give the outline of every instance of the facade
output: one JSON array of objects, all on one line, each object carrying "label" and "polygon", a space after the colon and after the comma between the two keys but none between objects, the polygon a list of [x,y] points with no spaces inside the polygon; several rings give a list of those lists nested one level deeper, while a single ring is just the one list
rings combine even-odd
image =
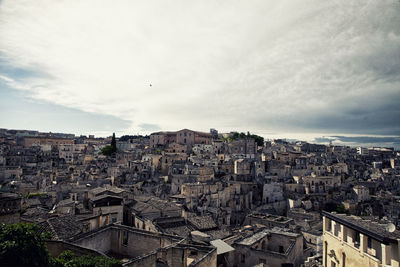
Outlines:
[{"label": "facade", "polygon": [[284,200],[283,191],[283,184],[281,183],[273,183],[264,184],[263,189],[263,203],[273,203]]},{"label": "facade", "polygon": [[257,145],[254,139],[250,138],[248,139],[244,139],[232,140],[232,141],[228,143],[228,150],[229,154],[236,155],[242,155],[248,158],[254,158],[256,153],[257,153]]},{"label": "facade", "polygon": [[251,173],[252,167],[251,169],[252,163],[252,161],[247,159],[239,159],[234,161],[234,174],[241,175],[250,175]]},{"label": "facade", "polygon": [[375,222],[364,220],[359,217],[333,213],[323,212],[323,266],[328,267],[336,267],[343,266],[347,267],[366,266],[382,267],[399,266],[400,260],[399,256],[400,250],[400,231],[396,230],[389,232],[386,228],[386,224],[379,224]]},{"label": "facade", "polygon": [[206,267],[217,266],[217,252],[215,247],[190,244],[181,237],[150,232],[120,225],[110,225],[75,237],[69,241],[75,245],[84,247],[103,254],[117,256],[124,259],[124,266],[149,266],[153,267],[160,266],[171,266],[182,267],[191,266]]},{"label": "facade", "polygon": [[214,138],[212,134],[202,132],[194,131],[188,129],[184,129],[179,131],[173,132],[158,132],[150,134],[150,146],[154,148],[160,145],[163,146],[173,143],[184,144],[182,145],[192,146],[195,144],[204,144],[211,145]]},{"label": "facade", "polygon": [[368,152],[368,148],[361,147],[357,147],[357,153],[360,155],[368,155],[369,151]]},{"label": "facade", "polygon": [[20,221],[21,201],[21,197],[16,194],[10,193],[0,193],[0,223],[17,223]]},{"label": "facade", "polygon": [[356,196],[356,201],[358,202],[362,202],[370,200],[370,198],[369,189],[366,187],[362,185],[357,185],[353,187],[353,190]]},{"label": "facade", "polygon": [[[301,234],[293,233],[280,228],[276,228],[269,230],[262,230],[244,238],[239,239],[230,245],[236,250],[229,253],[229,262],[234,266],[242,267],[249,266],[255,266],[258,264],[263,264],[267,266],[274,266],[281,267],[289,266],[300,267],[304,261],[303,256],[303,238]],[[229,239],[225,240],[229,245]]]},{"label": "facade", "polygon": [[63,138],[49,137],[25,137],[23,143],[24,147],[27,148],[33,146],[51,145],[53,146],[66,145],[70,145],[74,144],[74,140],[72,139]]},{"label": "facade", "polygon": [[339,176],[322,176],[313,175],[309,176],[305,176],[302,178],[304,183],[307,187],[306,188],[306,192],[311,193],[326,193],[328,190],[336,188],[340,186],[341,182],[341,177]]}]

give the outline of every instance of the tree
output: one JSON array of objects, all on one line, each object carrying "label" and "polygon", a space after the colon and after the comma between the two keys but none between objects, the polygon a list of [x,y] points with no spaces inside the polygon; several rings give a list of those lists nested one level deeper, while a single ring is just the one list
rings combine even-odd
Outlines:
[{"label": "tree", "polygon": [[129,141],[131,139],[147,139],[151,138],[147,135],[143,136],[144,135],[124,135],[119,138],[119,141],[124,142]]},{"label": "tree", "polygon": [[343,204],[341,204],[336,207],[336,212],[339,213],[348,213],[348,211]]},{"label": "tree", "polygon": [[115,133],[113,133],[111,143],[111,147],[114,154],[117,150],[116,143]]},{"label": "tree", "polygon": [[102,149],[100,153],[107,156],[110,156],[116,153],[117,151],[116,142],[115,133],[113,133],[112,140],[111,139],[111,144],[104,147]]},{"label": "tree", "polygon": [[229,140],[234,140],[241,139],[250,138],[254,139],[258,146],[263,146],[264,142],[264,138],[260,136],[254,134],[250,134],[248,131],[246,135],[244,132],[239,133],[237,132],[233,132],[230,138],[226,139]]},{"label": "tree", "polygon": [[51,235],[38,232],[38,226],[34,224],[22,223],[18,224],[12,224],[8,225],[2,224],[0,226],[0,261],[3,266],[49,266],[49,255],[45,241]]},{"label": "tree", "polygon": [[52,234],[46,233],[40,233],[39,228],[36,224],[24,223],[19,223],[17,224],[0,224],[0,262],[1,266],[10,266],[65,267],[93,267],[97,266],[116,267],[122,266],[122,263],[118,260],[102,256],[97,256],[87,255],[79,257],[75,256],[71,251],[63,251],[58,258],[50,258],[49,253],[47,249],[45,240],[50,238]]},{"label": "tree", "polygon": [[111,145],[108,145],[102,148],[100,153],[106,156],[110,156],[114,153],[112,148]]}]

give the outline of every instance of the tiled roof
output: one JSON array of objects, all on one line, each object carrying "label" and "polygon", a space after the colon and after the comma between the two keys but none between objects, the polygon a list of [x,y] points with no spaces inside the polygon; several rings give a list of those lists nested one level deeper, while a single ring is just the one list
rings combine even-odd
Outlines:
[{"label": "tiled roof", "polygon": [[38,225],[40,226],[39,232],[51,232],[53,235],[53,239],[58,240],[66,240],[82,232],[83,228],[82,224],[78,222],[74,216],[65,216],[61,217],[56,217],[50,218],[46,221]]},{"label": "tiled roof", "polygon": [[207,216],[195,216],[188,218],[188,221],[195,227],[200,230],[204,230],[216,228],[217,226],[213,219],[210,215],[205,215]]},{"label": "tiled roof", "polygon": [[212,239],[222,239],[227,237],[231,235],[231,234],[232,233],[227,230],[208,230],[210,231],[205,231],[206,235],[207,233],[211,238]]}]

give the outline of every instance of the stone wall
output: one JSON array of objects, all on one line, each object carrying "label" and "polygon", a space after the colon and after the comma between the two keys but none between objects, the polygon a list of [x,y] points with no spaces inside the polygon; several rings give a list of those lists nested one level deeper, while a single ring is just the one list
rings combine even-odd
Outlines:
[{"label": "stone wall", "polygon": [[77,256],[93,255],[94,256],[105,256],[105,254],[98,252],[98,251],[86,248],[76,245],[62,241],[48,240],[47,242],[46,240],[46,245],[50,254],[51,257],[58,257],[63,251],[67,250],[71,251]]}]

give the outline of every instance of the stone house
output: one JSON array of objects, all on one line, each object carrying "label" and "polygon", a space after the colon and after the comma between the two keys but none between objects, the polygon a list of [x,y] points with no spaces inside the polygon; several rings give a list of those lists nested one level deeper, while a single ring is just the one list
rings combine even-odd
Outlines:
[{"label": "stone house", "polygon": [[359,217],[333,213],[323,212],[323,264],[327,267],[344,266],[348,267],[357,266],[399,266],[400,262],[399,254],[400,232],[394,227],[390,227],[387,222],[384,224],[368,220],[364,220]]}]

